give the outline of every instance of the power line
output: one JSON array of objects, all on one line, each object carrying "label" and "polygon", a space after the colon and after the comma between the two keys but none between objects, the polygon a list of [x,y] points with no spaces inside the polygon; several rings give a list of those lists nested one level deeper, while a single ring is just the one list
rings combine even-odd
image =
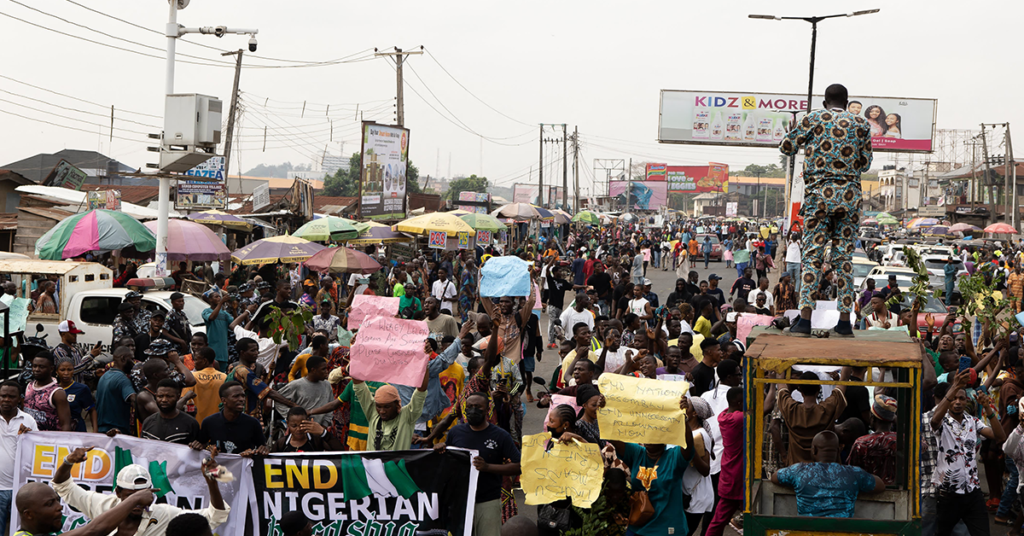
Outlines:
[{"label": "power line", "polygon": [[[100,124],[85,120],[67,116],[29,106],[5,99],[0,98],[0,102],[3,102],[23,108],[65,119],[84,123],[106,129],[111,129],[109,125]],[[113,130],[117,130],[146,136],[150,133],[117,127],[113,127]]]},{"label": "power line", "polygon": [[[16,93],[0,88],[0,92],[43,104],[69,111],[106,118],[110,118],[111,115],[92,112],[77,109],[54,104],[43,100],[30,97]],[[161,129],[161,127],[140,122],[128,119],[120,118],[115,116],[114,120],[132,123],[142,126],[157,129]]]},{"label": "power line", "polygon": [[[48,121],[40,119],[33,118],[5,110],[0,109],[0,113],[2,113],[21,118],[27,120],[76,131],[83,132],[94,135],[98,133],[97,132]],[[142,144],[146,143],[145,141],[113,135],[112,138],[127,141],[134,142]]]},{"label": "power line", "polygon": [[[91,101],[72,96],[39,86],[35,85],[7,76],[0,74],[0,79],[4,79],[36,89],[77,101],[93,105],[104,108],[109,108],[109,105],[105,105]],[[120,109],[121,112],[129,113],[142,116],[160,119],[163,119],[163,116],[139,112],[135,112],[128,110]]]},{"label": "power line", "polygon": [[522,122],[499,111],[478,97],[454,77],[436,58],[428,49],[424,49],[429,57],[454,81],[463,89],[477,100],[493,111],[504,117],[513,121],[532,128],[534,124]]},{"label": "power line", "polygon": [[[64,0],[69,3],[89,11],[151,33],[165,37],[163,32],[146,27],[87,6],[73,0]],[[308,64],[308,66],[331,65],[339,60],[317,61],[295,60],[274,58],[252,54],[248,54],[247,57],[266,60],[293,63]],[[224,52],[226,51],[213,46],[201,43],[183,40],[183,42],[219,52]],[[372,50],[368,48],[364,50],[346,57],[364,54]]]}]

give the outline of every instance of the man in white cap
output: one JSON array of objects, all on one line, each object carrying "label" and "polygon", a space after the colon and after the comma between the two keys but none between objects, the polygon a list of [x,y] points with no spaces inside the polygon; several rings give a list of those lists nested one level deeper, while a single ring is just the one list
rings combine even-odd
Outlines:
[{"label": "man in white cap", "polygon": [[[138,491],[152,489],[151,477],[144,467],[134,464],[123,467],[116,476],[114,495],[88,491],[78,486],[70,477],[74,465],[84,462],[91,448],[79,447],[67,456],[54,475],[51,485],[63,501],[90,519],[94,519],[103,513],[115,507]],[[127,518],[118,525],[117,533],[121,536],[163,536],[170,520],[189,511],[167,504],[153,504],[146,508],[140,505],[133,509]],[[228,519],[230,508],[223,501],[217,482],[204,470],[205,479],[208,486],[210,506],[194,512],[206,518],[213,530]]]}]

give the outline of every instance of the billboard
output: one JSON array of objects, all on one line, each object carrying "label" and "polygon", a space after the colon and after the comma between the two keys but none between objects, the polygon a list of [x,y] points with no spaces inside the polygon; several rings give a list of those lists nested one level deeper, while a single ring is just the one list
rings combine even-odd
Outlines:
[{"label": "billboard", "polygon": [[513,198],[512,202],[517,203],[535,203],[537,200],[539,190],[539,186],[535,185],[515,184],[513,190]]},{"label": "billboard", "polygon": [[648,163],[645,167],[647,181],[662,181],[666,180],[666,171],[667,165],[658,163]]},{"label": "billboard", "polygon": [[373,219],[401,219],[405,217],[406,181],[406,170],[408,162],[409,130],[404,128],[379,125],[371,122],[363,122],[359,215],[364,218]]},{"label": "billboard", "polygon": [[[738,202],[726,202],[726,217],[736,217],[738,212]],[[755,202],[756,204],[756,199]]]},{"label": "billboard", "polygon": [[695,193],[716,192],[728,193],[728,166],[723,164],[710,164],[706,166],[667,166],[666,172],[668,191],[672,193]]},{"label": "billboard", "polygon": [[565,201],[564,197],[565,193],[565,189],[560,186],[552,186],[548,187],[547,202],[551,205],[564,205]]},{"label": "billboard", "polygon": [[51,171],[41,185],[48,186],[61,187],[76,190],[80,190],[87,177],[86,173],[65,160],[61,160]]},{"label": "billboard", "polygon": [[617,198],[617,202],[627,204],[627,185],[631,185],[628,191],[628,210],[656,210],[667,204],[667,182],[663,181],[610,181],[609,186],[609,196]]},{"label": "billboard", "polygon": [[490,202],[490,194],[486,193],[473,192],[469,191],[461,191],[459,196],[457,208],[464,211],[485,214],[489,212]]},{"label": "billboard", "polygon": [[121,194],[120,190],[108,190],[104,191],[90,191],[87,195],[88,210],[103,209],[107,210],[120,211],[121,207]]},{"label": "billboard", "polygon": [[[663,143],[671,143],[774,147],[785,137],[796,114],[807,109],[806,95],[784,94],[662,90],[661,95],[658,140]],[[868,120],[872,133],[872,148],[876,151],[915,152],[931,152],[934,135],[937,105],[936,99],[851,96],[848,111]],[[813,96],[812,107],[821,106],[823,96]]]},{"label": "billboard", "polygon": [[227,209],[228,205],[224,168],[225,160],[224,156],[215,156],[185,172],[183,175],[201,177],[214,180],[200,181],[178,180],[174,208],[183,210],[198,209]]}]

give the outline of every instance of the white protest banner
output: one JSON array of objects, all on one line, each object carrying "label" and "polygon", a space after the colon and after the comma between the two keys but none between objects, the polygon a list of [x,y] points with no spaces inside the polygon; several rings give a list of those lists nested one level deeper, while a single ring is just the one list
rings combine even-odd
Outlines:
[{"label": "white protest banner", "polygon": [[[149,469],[155,487],[165,486],[161,481],[169,483],[171,491],[157,501],[190,510],[197,510],[209,506],[207,483],[201,473],[201,460],[210,455],[205,451],[196,451],[186,446],[119,435],[111,438],[104,434],[53,432],[32,432],[20,435],[14,465],[14,490],[29,482],[49,482],[68,455],[79,447],[94,447],[87,455],[86,461],[73,467],[71,472],[73,481],[90,492],[113,493],[115,477],[115,464],[118,459],[141,465]],[[228,521],[213,530],[217,534],[232,535],[245,533],[246,510],[250,494],[252,461],[235,455],[221,454],[215,459],[235,476],[235,481],[218,484],[225,503],[232,508]],[[65,504],[64,509],[65,520],[61,532],[68,532],[86,523],[88,519]],[[12,514],[11,527],[19,527],[16,509]]]},{"label": "white protest banner", "polygon": [[599,379],[598,386],[606,401],[606,406],[598,411],[598,421],[602,439],[622,441],[632,443],[654,443],[678,445],[685,448],[685,413],[679,407],[680,401],[690,387],[688,382],[663,381],[622,375],[604,374]]},{"label": "white protest banner", "polygon": [[398,313],[400,298],[385,297],[364,295],[359,294],[353,297],[352,309],[349,314],[348,327],[353,330],[359,329],[365,319],[372,316],[394,317]]},{"label": "white protest banner", "polygon": [[424,351],[424,343],[429,334],[427,324],[422,321],[397,319],[389,317],[373,316],[364,320],[351,348],[351,376],[364,381],[377,381],[417,387],[421,386],[429,357]]}]

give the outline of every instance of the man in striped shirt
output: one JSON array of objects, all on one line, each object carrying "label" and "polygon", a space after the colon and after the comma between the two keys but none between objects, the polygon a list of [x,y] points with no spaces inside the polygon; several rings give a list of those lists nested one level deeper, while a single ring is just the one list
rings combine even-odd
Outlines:
[{"label": "man in striped shirt", "polygon": [[173,380],[165,378],[159,382],[154,396],[159,411],[146,418],[142,425],[141,438],[187,445],[195,444],[193,448],[199,449],[198,439],[200,434],[200,427],[197,421],[186,413],[179,411],[178,404],[181,393],[181,386]]}]

